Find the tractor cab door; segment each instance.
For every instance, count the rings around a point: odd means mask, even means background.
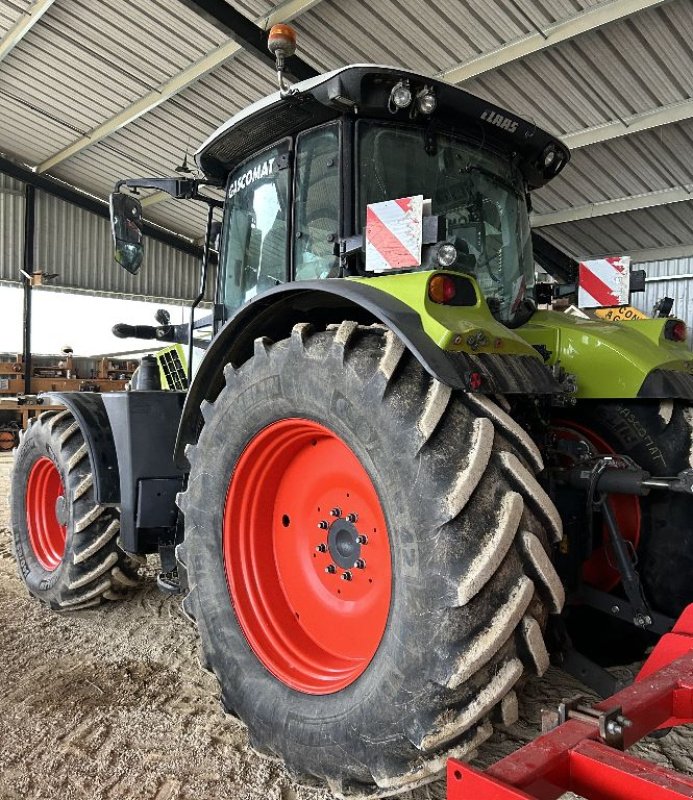
[[[341,188],[340,171],[341,127],[339,123],[330,123],[297,135],[292,159],[292,141],[287,139],[247,160],[230,174],[227,188],[224,228],[220,265],[219,295],[226,319],[257,294],[289,280],[309,280],[338,276],[340,258],[335,254],[340,228]]]
[[[339,276],[339,257],[334,253],[339,234],[339,220],[341,185],[340,176],[340,124],[331,123],[305,132],[297,137],[294,197],[293,275],[295,280],[311,280]]]

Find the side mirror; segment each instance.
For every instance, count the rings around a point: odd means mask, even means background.
[[[220,244],[221,238],[222,226],[221,222],[215,220],[211,223],[210,232],[210,237],[211,249],[218,251],[220,250]]]
[[[140,203],[134,196],[117,192],[110,195],[110,208],[111,226],[115,251],[115,260],[125,269],[132,274],[137,274],[142,262],[144,253],[142,241],[143,235],[142,207]]]

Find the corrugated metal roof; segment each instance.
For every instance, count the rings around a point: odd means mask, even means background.
[[[28,10],[32,3],[32,0],[5,0],[0,6],[0,37],[4,35]]]
[[[163,0],[140,0],[124,5],[123,0],[58,0],[0,64],[0,150],[30,164],[39,164],[227,41],[223,33],[180,3]],[[563,135],[693,98],[693,3],[689,0],[668,0],[657,7],[549,47],[465,82],[464,87]],[[613,0],[439,0],[435,3],[401,0],[323,0],[295,20],[301,56],[322,71],[355,61],[394,62],[428,74],[437,73],[573,18],[585,10],[610,6]],[[179,164],[186,149],[191,151],[229,116],[275,88],[272,70],[243,52],[138,119],[55,166],[50,173],[104,198],[116,180],[130,175],[167,175]],[[537,195],[534,208],[541,213],[680,186],[692,182],[693,121],[689,120],[579,149],[564,175]],[[553,240],[590,253],[690,244],[693,251],[693,231],[686,219],[691,204],[681,204],[543,228]],[[160,224],[195,238],[202,233],[205,211],[191,203],[166,202],[148,207],[147,216]],[[27,12],[31,0],[5,0],[0,6],[0,36]],[[262,17],[278,4],[272,0],[226,0],[249,18]],[[95,268],[109,269],[98,257]]]
[[[538,213],[621,197],[643,194],[661,189],[674,188],[693,182],[693,120],[688,120],[594,145],[574,151],[571,161],[561,175],[535,194],[534,206]]]
[[[693,4],[687,0],[676,0],[539,52],[464,84],[465,88],[481,96],[485,96],[548,129],[562,135],[693,97],[693,50],[689,41],[681,32],[693,30]]]
[[[693,201],[662,206],[625,213],[567,223],[542,229],[542,235],[578,258],[612,254],[626,254],[633,251],[673,247],[683,243],[693,242]]]

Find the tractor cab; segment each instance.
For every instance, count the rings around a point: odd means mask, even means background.
[[[534,265],[529,218],[529,193],[557,175],[569,160],[569,152],[558,140],[526,121],[456,87],[403,69],[370,65],[353,65],[289,86],[280,71],[280,91],[252,105],[221,126],[199,149],[195,157],[205,179],[141,179],[121,182],[132,188],[150,187],[170,191],[174,196],[210,200],[202,191],[207,184],[224,189],[224,196],[217,293],[217,328],[247,303],[262,292],[289,282],[341,278],[373,278],[386,274],[444,269],[472,277],[494,318],[505,326],[516,327],[527,320],[534,309]],[[387,262],[394,241],[387,225],[374,242],[368,242],[368,213],[372,205],[406,198],[421,198],[422,211],[407,223],[421,226],[420,242],[408,262]],[[142,246],[132,245],[132,219],[118,260],[127,268],[128,258],[139,267]],[[111,202],[128,207],[120,217],[126,220],[136,202],[131,195],[114,194]],[[292,45],[289,33],[279,42],[288,54]],[[386,259],[372,259],[373,248]]]
[[[439,269],[463,272],[476,280],[495,318],[512,328],[525,320],[533,307],[534,273],[527,194],[557,174],[568,161],[568,152],[558,141],[533,126],[457,88],[401,69],[357,64],[301,83],[263,100],[230,120],[205,142],[196,157],[207,177],[224,184],[226,197],[220,263],[219,298],[225,319],[257,294],[285,282]],[[426,220],[421,249],[407,266],[372,264],[365,238],[369,205],[421,196]],[[390,247],[387,228],[374,245],[381,253]]]

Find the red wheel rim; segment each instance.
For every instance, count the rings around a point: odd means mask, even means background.
[[[620,574],[614,565],[615,559],[609,546],[602,544],[595,548],[590,558],[583,564],[582,577],[586,583],[604,591],[610,591],[620,583]],[[619,528],[625,540],[636,550],[640,541],[641,519],[641,511],[639,498],[633,495],[611,494],[610,500]],[[612,454],[616,452],[600,435],[590,428],[572,421],[559,420],[554,423],[554,433],[559,438],[575,441],[583,441],[587,443],[594,454]],[[608,528],[604,522],[602,540],[608,543]]]
[[[364,467],[340,438],[324,426],[306,419],[287,419],[273,423],[258,433],[245,448],[230,479],[224,511],[223,534],[224,565],[231,599],[242,630],[255,655],[274,676],[289,687],[308,694],[320,695],[335,692],[351,684],[364,672],[377,650],[386,626],[390,606],[392,573],[389,537],[378,495]]]
[[[29,542],[35,556],[41,566],[48,571],[54,571],[61,562],[65,552],[66,528],[58,519],[58,503],[64,504],[65,492],[60,474],[56,466],[49,458],[44,456],[36,460],[29,473],[26,492],[26,514]]]

